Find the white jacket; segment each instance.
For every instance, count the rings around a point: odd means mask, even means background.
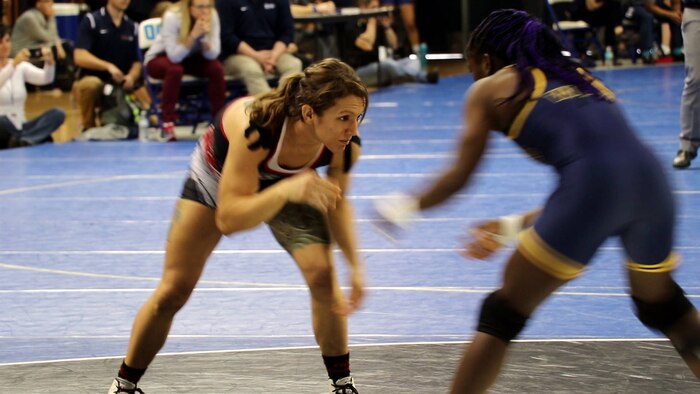
[[[144,64],[146,64],[151,60],[160,54],[165,53],[172,63],[180,63],[187,57],[194,53],[201,52],[204,58],[211,60],[216,59],[219,55],[221,50],[220,35],[220,24],[217,12],[212,12],[211,17],[211,32],[194,42],[191,48],[185,47],[179,40],[179,35],[181,28],[181,21],[179,11],[167,10],[163,17],[160,32],[152,46],[148,50],[144,57]],[[208,51],[203,51],[202,41],[207,40],[210,46]]]
[[[43,70],[37,67],[28,62],[21,62],[16,66],[13,65],[13,59],[9,59],[8,64],[3,67],[0,71],[0,114],[8,117],[13,123],[17,129],[21,129],[26,119],[24,110],[27,93],[24,82],[35,85],[46,85],[50,83],[54,80],[55,70],[55,65],[44,65]]]

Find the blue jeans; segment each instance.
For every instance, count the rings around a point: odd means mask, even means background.
[[[34,119],[23,124],[19,131],[6,115],[0,116],[0,129],[3,129],[21,139],[21,140],[33,145],[52,141],[51,134],[58,129],[65,120],[65,112],[59,108],[52,108]]]

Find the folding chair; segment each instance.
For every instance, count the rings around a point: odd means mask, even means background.
[[[596,30],[583,20],[574,20],[571,16],[571,6],[574,0],[547,0],[546,5],[552,23],[552,27],[559,35],[563,46],[569,50],[574,57],[579,55],[576,47],[577,43],[582,42],[588,47],[591,43],[594,44],[601,58],[604,58],[605,50],[597,36]]]
[[[209,102],[206,92],[206,88],[207,80],[188,75],[184,75],[181,82],[181,86],[180,97],[177,104],[177,110],[180,115],[177,124],[183,124],[192,125],[192,132],[195,133],[197,125],[200,121],[206,121],[211,120],[208,115],[210,112]],[[151,46],[160,32],[161,22],[161,18],[151,18],[143,21],[139,24],[139,32],[138,36],[139,44],[139,57],[142,64],[144,59],[144,54]],[[149,76],[144,65],[142,66],[143,79],[151,97],[152,101],[151,107],[148,111],[149,115],[157,115],[160,125],[162,122],[160,108],[160,101],[159,96],[162,90],[163,85],[163,81]]]

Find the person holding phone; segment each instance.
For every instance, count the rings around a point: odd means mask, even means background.
[[[28,61],[31,54],[29,50],[25,48],[19,50],[14,58],[10,57],[12,46],[9,27],[0,23],[0,148],[4,148],[36,144],[52,141],[51,133],[58,129],[65,120],[65,112],[59,108],[53,108],[31,120],[27,122],[24,110],[27,94],[25,83],[36,85],[45,85],[50,83],[54,80],[55,64],[52,52],[47,48],[38,49],[44,64],[43,68],[36,67]]]

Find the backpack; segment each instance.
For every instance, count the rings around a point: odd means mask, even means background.
[[[134,113],[139,111],[137,107],[128,97],[123,88],[119,85],[106,84],[103,91],[102,104],[100,115],[102,125],[118,125],[127,127],[129,130],[129,134],[128,138],[136,138],[138,134],[138,127]]]

